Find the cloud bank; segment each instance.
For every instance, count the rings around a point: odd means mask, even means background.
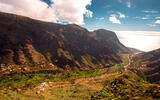
[[[143,51],[149,51],[154,50],[160,48],[160,32],[144,31],[116,31],[116,33],[121,42],[125,45],[129,47],[135,48]]]
[[[86,8],[89,5],[91,5],[91,1],[93,0],[52,0],[50,1],[54,3],[49,6],[45,3],[39,0],[0,0],[0,11],[3,12],[11,13],[25,16],[32,17],[30,18],[46,21],[56,22],[56,21],[60,22],[64,22],[80,24],[84,24],[84,15],[86,15],[86,17],[92,17],[92,12]]]

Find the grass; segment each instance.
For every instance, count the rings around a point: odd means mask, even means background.
[[[123,65],[128,65],[129,63],[129,54],[123,54],[121,58],[123,62]]]
[[[92,80],[83,80],[76,84],[69,82],[65,81],[57,82],[53,82],[52,86],[48,89],[41,91],[40,90],[36,88],[36,87],[40,86],[38,84],[34,87],[27,87],[27,89],[23,90],[8,90],[10,89],[4,90],[0,90],[0,100],[32,100],[30,99],[39,100],[102,100],[130,100],[128,99],[135,100],[156,100],[160,99],[160,87],[159,85],[151,84],[145,81],[134,73],[130,71],[125,71],[121,74],[116,74],[97,79],[97,78],[90,79]],[[60,84],[62,85],[66,85],[62,87],[53,87]],[[90,75],[93,76],[93,75],[94,74]],[[39,93],[36,92],[38,91]]]
[[[117,64],[115,65],[109,69],[111,71],[108,71],[114,73],[118,72],[122,72],[124,69],[123,64]]]
[[[51,92],[52,93],[51,96],[52,98],[53,96],[54,100],[88,100],[90,95],[91,95],[96,91],[98,91],[94,88],[96,87],[91,88],[87,87],[84,86],[86,85],[78,85],[80,84],[77,85],[64,88],[62,88],[52,89]]]
[[[86,81],[81,84],[72,85],[74,84],[74,80],[79,79],[95,77],[101,75],[105,73],[109,69],[98,69],[96,70],[85,71],[75,72],[63,72],[54,74],[48,73],[43,73],[25,74],[16,74],[8,76],[6,76],[0,79],[0,90],[1,88],[0,95],[0,100],[11,100],[9,99],[15,100],[19,100],[17,99],[24,100],[28,100],[32,98],[34,98],[34,100],[46,100],[46,98],[50,98],[50,100],[61,100],[62,98],[66,98],[63,100],[69,100],[73,98],[76,100],[77,100],[78,97],[82,100],[87,98],[97,90],[97,85],[92,83],[92,81]],[[67,84],[66,88],[61,88],[57,87],[53,89],[41,92],[40,94],[36,94],[38,93],[36,92],[40,90],[34,90],[35,87],[39,86],[39,85],[44,82],[52,82],[54,83],[53,86],[63,84]],[[68,80],[71,85],[71,87],[68,83],[64,83],[67,82]]]
[[[133,67],[138,68],[142,67],[142,65],[140,61],[139,60],[135,60],[137,61],[132,62],[130,66]]]
[[[6,88],[11,87],[12,89],[25,88],[35,85],[36,85],[43,82],[48,82],[65,81],[72,81],[72,83],[75,79],[82,78],[86,78],[98,76],[106,72],[108,70],[106,69],[98,69],[96,70],[85,71],[73,72],[62,72],[54,74],[45,72],[43,73],[39,73],[23,74],[16,74],[5,76],[0,78],[0,87]]]
[[[141,78],[135,74],[129,71],[127,71],[122,74],[120,74],[117,76],[113,76],[106,80],[105,86],[104,87],[100,92],[96,93],[96,95],[91,96],[91,99],[94,100],[126,100],[147,100],[160,99],[160,86],[155,84],[152,84],[148,83]]]
[[[122,72],[124,70],[124,66],[129,64],[129,55],[128,54],[124,54],[121,56],[122,62],[123,63],[117,64],[113,66],[109,69],[109,72],[115,73],[116,72]]]

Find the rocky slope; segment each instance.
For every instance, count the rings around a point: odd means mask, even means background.
[[[86,70],[96,68],[102,68],[114,65],[121,62],[120,54],[116,52],[128,52],[128,49],[122,45],[119,41],[117,37],[113,32],[102,30],[95,31],[96,34],[90,32],[86,29],[74,24],[68,25],[64,25],[52,23],[49,23],[31,19],[27,17],[10,14],[0,12],[0,58],[1,70],[10,67],[14,70],[16,68],[20,70],[30,70],[29,66],[35,67],[43,69],[47,66],[53,68],[53,67],[70,70]],[[8,66],[10,65],[16,65],[14,66]],[[19,64],[21,67],[23,68],[19,68]]]
[[[122,53],[120,54],[124,53],[122,54],[126,53],[129,54],[127,53],[132,53],[130,49],[126,47],[121,43],[120,42],[117,36],[114,32],[102,29],[98,29],[100,30],[95,30],[94,32],[98,38],[100,38],[103,42],[103,44],[108,46],[108,48],[109,48],[115,52]]]
[[[160,49],[158,49],[156,50],[144,53],[141,53],[134,56],[133,59],[135,61],[139,61],[143,67],[141,70],[145,73],[146,76],[148,81],[151,82],[160,83]]]

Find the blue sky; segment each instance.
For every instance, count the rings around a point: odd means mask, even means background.
[[[102,28],[109,29],[109,30],[126,31],[160,31],[160,23],[154,23],[159,19],[160,21],[160,0],[92,0],[92,4],[87,8],[93,12],[93,17],[91,18],[86,18],[85,16],[85,25],[82,25],[85,27],[91,30]],[[120,24],[111,22],[109,19],[110,18],[113,13],[116,17],[116,19],[120,21]],[[125,18],[120,18],[118,13],[124,14]]]

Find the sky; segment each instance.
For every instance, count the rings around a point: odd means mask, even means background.
[[[139,49],[143,51],[150,51],[155,49],[160,48],[160,0],[0,0],[0,11],[10,13],[27,16],[36,19],[44,21],[53,22],[63,24],[77,24],[88,29],[88,30],[105,29],[113,31],[116,33],[122,43],[127,46]]]
[[[160,31],[160,0],[93,0],[92,3],[92,5],[87,8],[93,12],[92,18],[85,18],[85,20],[86,24],[84,26],[92,30],[92,29],[105,28],[110,30],[125,31]]]

